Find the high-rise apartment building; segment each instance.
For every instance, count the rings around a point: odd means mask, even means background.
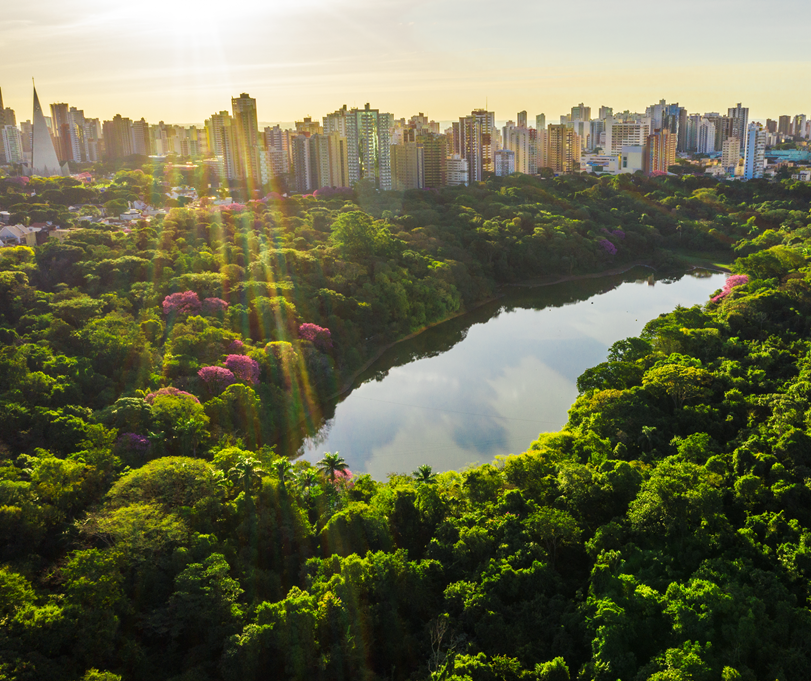
[[[264,145],[268,152],[269,157],[272,170],[274,176],[285,175],[290,172],[291,162],[291,152],[290,131],[282,129],[278,124],[274,126],[264,128]]]
[[[214,114],[205,121],[207,145],[217,158],[219,170],[220,180],[237,180],[243,177],[239,158],[237,137],[234,122],[228,111],[222,111]],[[161,141],[156,139],[155,142],[157,146]],[[258,165],[258,150],[257,152],[257,167]]]
[[[589,121],[591,117],[591,111],[590,107],[586,107],[583,103],[581,103],[571,109],[571,114],[568,121]]]
[[[748,180],[762,178],[764,173],[765,159],[766,133],[758,123],[752,123],[747,126],[744,150],[744,164],[743,179]]]
[[[795,137],[800,138],[807,138],[806,129],[807,118],[805,114],[799,114],[794,117],[792,128],[792,132]]]
[[[24,163],[24,158],[22,136],[19,129],[14,125],[5,125],[0,127],[0,153],[5,163],[12,164]]]
[[[418,136],[418,141],[423,145],[424,183],[425,188],[440,188],[448,185],[448,176],[447,161],[449,154],[449,143],[446,135],[423,131]]]
[[[447,160],[446,166],[447,168],[447,186],[467,186],[469,183],[469,167],[468,160],[464,158],[459,154],[452,154]]]
[[[119,159],[124,158],[133,154],[132,133],[131,131],[132,123],[130,119],[117,114],[112,120],[103,122],[103,136],[105,156],[108,161],[113,161]]]
[[[50,105],[52,128],[57,154],[60,163],[74,159],[71,141],[71,127],[69,115],[69,107],[67,103],[56,103]]]
[[[715,136],[716,128],[713,122],[705,117],[701,117],[696,127],[696,152],[700,154],[710,154],[715,152]]]
[[[503,128],[503,147],[513,152],[514,172],[518,172],[528,174],[535,171],[530,168],[531,144],[531,140],[530,129],[520,126],[511,126],[509,124]]]
[[[623,146],[644,146],[649,134],[649,127],[647,123],[637,122],[624,122],[615,120],[613,116],[608,116],[605,120],[605,137],[606,139],[604,153],[612,155],[621,155]]]
[[[732,121],[729,133],[729,136],[735,136],[741,138],[742,152],[748,128],[748,124],[749,108],[741,106],[739,102],[736,107],[728,109],[728,116]]]
[[[548,166],[556,173],[570,173],[579,168],[580,156],[581,149],[579,136],[570,128],[565,125],[553,125],[548,127]]]
[[[238,176],[256,184],[259,182],[259,136],[256,100],[245,93],[241,93],[239,97],[232,98],[233,128],[235,135]]]
[[[390,137],[394,122],[393,115],[389,113],[382,113],[377,109],[371,109],[368,102],[363,109],[352,109],[346,113],[347,158],[350,187],[363,178],[372,182],[377,189],[388,190],[392,189],[391,171]]]
[[[504,177],[513,174],[515,171],[515,152],[509,149],[500,149],[496,151],[494,161],[495,175],[499,177]]]
[[[729,137],[722,143],[722,149],[721,166],[729,170],[737,167],[740,159],[740,140],[735,137]]]
[[[528,126],[527,124],[528,120],[527,115],[527,111],[525,110],[517,113],[517,127],[522,128],[527,128]]]
[[[138,121],[134,121],[132,125],[133,151],[136,155],[149,156],[152,152],[152,148],[149,124],[143,118]]]
[[[459,124],[461,157],[468,161],[468,183],[481,182],[486,175],[494,173],[494,158],[496,149],[495,136],[495,113],[481,109],[472,110],[471,115],[460,118]]]
[[[670,166],[675,164],[677,141],[677,135],[667,130],[657,130],[647,137],[645,149],[645,173],[650,174],[667,173]]]
[[[778,121],[778,127],[777,132],[781,134],[786,136],[790,135],[791,127],[791,116],[785,115],[780,115]]]
[[[545,114],[541,113],[536,115],[536,130],[540,131],[542,130],[546,130],[546,118]]]
[[[392,189],[396,191],[403,191],[413,189],[420,189],[425,187],[424,168],[424,149],[421,143],[414,141],[408,141],[401,144],[392,145],[390,149],[391,159]]]

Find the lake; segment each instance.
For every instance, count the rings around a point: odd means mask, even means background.
[[[299,454],[315,462],[327,451],[341,453],[354,473],[368,473],[381,481],[391,472],[409,473],[424,463],[439,471],[462,468],[468,464],[491,461],[496,455],[524,452],[540,432],[561,430],[567,420],[567,412],[577,396],[576,379],[586,369],[605,360],[608,347],[618,340],[639,334],[647,321],[676,307],[706,303],[710,294],[722,286],[726,275],[698,270],[671,278],[656,278],[650,269],[635,268],[623,274],[532,288],[511,287],[501,298],[393,346],[355,380],[352,389],[327,408],[327,417],[316,434],[300,443]]]

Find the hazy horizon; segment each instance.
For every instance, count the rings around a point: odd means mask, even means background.
[[[228,7],[206,0],[190,5],[174,0],[149,0],[118,8],[100,0],[88,0],[78,8],[51,0],[7,6],[0,32],[5,54],[0,80],[5,103],[24,121],[31,116],[31,76],[35,77],[43,108],[60,101],[84,110],[87,116],[108,119],[115,115],[172,123],[201,122],[215,111],[230,110],[230,98],[245,91],[257,99],[259,120],[289,122],[310,115],[316,119],[342,106],[372,106],[406,118],[420,111],[434,120],[449,121],[486,104],[503,121],[514,117],[517,110],[546,114],[551,123],[581,100],[595,112],[602,105],[639,111],[665,97],[693,112],[724,111],[739,102],[750,108],[750,120],[809,112],[811,100],[806,82],[811,60],[805,47],[811,23],[811,3],[801,0],[777,0],[766,7],[751,0],[683,1],[675,13],[662,6],[606,5],[596,0],[584,0],[575,7],[521,0],[502,10],[479,0],[406,1],[338,0],[328,3],[312,0],[289,4],[248,1]]]

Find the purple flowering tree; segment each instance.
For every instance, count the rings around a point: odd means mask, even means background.
[[[748,283],[749,279],[748,275],[734,275],[727,278],[721,292],[710,300],[713,302],[718,302],[727,296],[735,287]]]
[[[201,309],[201,303],[197,294],[192,291],[186,291],[181,293],[176,293],[166,296],[162,303],[163,314],[168,315],[173,313],[182,314],[197,314]]]
[[[605,252],[612,256],[616,254],[617,250],[614,244],[610,241],[606,239],[601,239],[598,243],[599,246],[604,249]]]
[[[213,394],[219,394],[236,380],[233,372],[227,368],[216,366],[207,366],[202,368],[198,371],[198,375],[205,383],[209,391]]]
[[[244,351],[244,342],[239,339],[235,339],[231,341],[227,347],[227,352],[234,354],[242,354]]]
[[[190,393],[178,389],[172,386],[162,388],[155,392],[147,394],[144,399],[148,404],[153,404],[155,398],[159,396],[169,396],[178,397],[191,400],[195,402],[199,403],[199,399]]]
[[[225,365],[228,370],[230,370],[237,379],[247,382],[253,385],[259,382],[260,367],[257,361],[244,355],[231,354],[226,357]]]
[[[331,333],[328,328],[321,327],[312,323],[304,323],[299,328],[298,334],[300,338],[311,342],[322,351],[329,350],[332,346]]]
[[[202,302],[202,309],[204,313],[212,315],[224,313],[229,305],[229,303],[219,298],[214,297],[212,298],[205,298]]]
[[[116,442],[116,446],[122,450],[143,456],[149,449],[151,444],[148,438],[144,436],[135,433],[127,432],[120,435]]]
[[[613,235],[622,240],[624,240],[625,236],[625,232],[623,230],[619,229],[615,229],[612,233]]]

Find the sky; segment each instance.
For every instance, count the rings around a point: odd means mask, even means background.
[[[230,110],[230,97],[246,92],[257,99],[259,121],[294,121],[308,115],[319,118],[343,105],[372,107],[406,117],[422,112],[437,121],[449,121],[485,105],[501,120],[515,117],[515,112],[545,113],[550,123],[582,101],[595,112],[602,105],[639,111],[663,98],[696,112],[723,111],[739,102],[750,108],[750,120],[811,112],[811,50],[811,1],[799,0],[682,0],[678,3],[518,0],[503,4],[477,0],[245,0],[142,0],[132,3],[98,0],[67,3],[62,0],[6,3],[0,25],[0,80],[5,106],[16,109],[18,121],[31,117],[31,77],[35,78],[43,109],[53,102],[65,102],[84,110],[86,116],[107,119],[118,113],[126,117],[181,124],[200,123],[215,111]]]

